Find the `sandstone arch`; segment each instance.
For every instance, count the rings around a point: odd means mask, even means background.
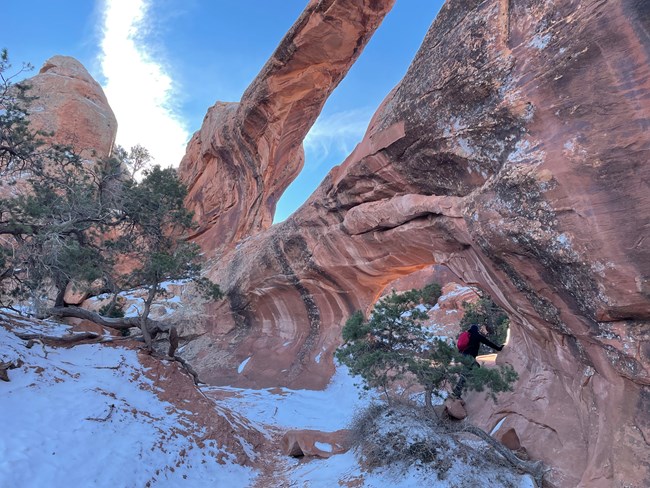
[[[648,134],[650,43],[650,6],[638,1],[450,0],[442,9],[405,77],[380,106],[362,142],[341,166],[334,168],[312,197],[285,223],[263,230],[269,223],[260,205],[281,190],[235,189],[233,202],[202,209],[203,234],[197,239],[219,257],[210,273],[229,293],[229,302],[214,310],[214,327],[187,350],[205,377],[217,382],[257,385],[323,386],[331,372],[331,357],[342,321],[351,310],[367,307],[388,281],[432,263],[444,263],[467,283],[477,283],[507,310],[512,319],[512,347],[498,358],[515,364],[521,375],[518,390],[493,409],[478,401],[470,414],[488,427],[511,411],[504,429],[515,429],[522,446],[533,456],[553,465],[552,482],[558,486],[642,486],[649,483],[650,385],[648,326],[650,318],[649,177],[650,138]],[[239,136],[213,130],[220,120],[208,117],[206,137],[227,162],[240,152]],[[213,172],[204,177],[191,178],[194,196],[201,194],[203,206],[224,192]],[[194,159],[192,145],[186,159],[217,169],[204,154]],[[225,226],[231,228],[225,238],[217,237]],[[236,366],[250,358],[242,374]],[[311,2],[309,8],[329,2]]]

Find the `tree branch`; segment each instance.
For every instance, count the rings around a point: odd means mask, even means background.
[[[62,317],[73,317],[88,320],[102,326],[118,330],[125,330],[133,327],[140,328],[141,319],[138,317],[112,318],[103,316],[97,313],[78,307],[54,307],[45,311],[46,315]],[[166,331],[169,329],[169,325],[150,319],[146,319],[147,327],[154,337],[159,332]]]
[[[99,339],[102,338],[100,334],[89,332],[74,334],[68,334],[68,335],[59,337],[55,336],[46,336],[41,334],[23,333],[14,331],[14,334],[21,339],[31,341],[35,341],[27,347],[32,347],[34,343],[39,342],[46,343],[49,345],[56,345],[73,343],[83,341]]]
[[[539,461],[532,462],[523,460],[519,458],[509,449],[500,442],[481,429],[466,421],[455,428],[449,425],[452,431],[459,432],[468,432],[478,437],[487,443],[492,447],[509,462],[512,466],[521,471],[528,473],[533,476],[538,486],[542,486],[542,480],[545,473],[543,462]]]

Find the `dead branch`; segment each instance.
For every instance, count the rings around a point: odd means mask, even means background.
[[[138,328],[142,331],[142,317],[129,317],[117,318],[105,317],[95,312],[78,307],[54,307],[46,310],[47,315],[62,317],[73,317],[91,321],[101,326],[111,328],[117,330],[124,330],[132,328]],[[147,318],[145,322],[146,324],[146,331],[153,341],[159,333],[170,331],[170,325],[162,322]]]
[[[176,327],[172,326],[171,325],[169,332],[169,341],[170,343],[168,351],[168,356],[173,357],[175,356],[175,352],[178,347],[179,340],[178,335],[178,333]]]
[[[199,378],[198,374],[188,362],[179,356],[174,356],[171,358],[175,361],[179,362],[184,368],[192,377],[194,382],[197,386],[203,382]]]
[[[97,418],[89,417],[85,419],[87,420],[96,421],[100,422],[104,422],[108,420],[111,416],[112,415],[115,408],[115,404],[111,404],[109,410],[109,411],[105,417],[101,418]]]
[[[102,326],[118,330],[128,329],[134,327],[139,327],[141,318],[137,317],[117,318],[105,317],[95,312],[78,307],[53,307],[46,310],[45,315],[61,317],[73,317],[88,320]],[[153,323],[154,321],[149,321]]]
[[[45,347],[43,340],[34,338],[30,338],[32,339],[28,339],[28,341],[25,347],[29,349],[31,349],[35,344],[39,344],[42,348],[44,356],[47,360],[48,354],[48,353]]]
[[[123,366],[125,362],[124,358],[122,358],[122,359],[117,365],[113,366],[96,366],[93,368],[98,369],[103,369],[118,370]]]
[[[52,307],[45,312],[49,315],[63,317],[70,317],[79,318],[91,321],[99,325],[119,330],[129,329],[133,327],[141,328],[141,317],[115,318],[105,317],[97,313],[78,307]],[[197,373],[188,362],[175,354],[178,344],[178,334],[176,328],[165,323],[147,318],[146,322],[148,331],[152,339],[162,332],[168,332],[170,344],[168,351],[169,358],[180,363],[183,367],[192,377],[196,385],[202,383]]]
[[[44,347],[46,344],[51,346],[64,345],[73,345],[81,343],[86,343],[90,341],[97,342],[101,340],[102,336],[99,334],[90,332],[86,332],[75,334],[70,334],[63,336],[48,336],[40,334],[28,333],[23,333],[14,331],[14,334],[21,339],[29,341],[25,347],[30,348],[35,344],[40,344]]]
[[[455,426],[456,422],[447,424],[447,426],[451,432],[466,432],[475,435],[488,444],[507,460],[512,466],[521,471],[530,474],[535,480],[538,486],[542,486],[542,482],[545,472],[543,463],[539,461],[532,462],[523,460],[519,458],[509,449],[500,442],[481,429],[472,424],[467,421],[464,421]]]

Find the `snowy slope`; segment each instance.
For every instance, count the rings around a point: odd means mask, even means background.
[[[203,428],[194,423],[188,414],[159,399],[134,350],[98,344],[61,348],[37,345],[27,350],[24,341],[0,326],[0,361],[22,360],[24,366],[9,371],[10,383],[0,382],[0,409],[3,419],[2,432],[0,436],[0,487],[101,487],[248,486],[256,473],[252,469],[234,464],[234,456],[218,449],[208,440],[203,449],[178,431],[198,432]],[[65,327],[46,324],[42,331],[49,335],[61,335],[69,330]],[[219,453],[225,461],[217,463]],[[31,326],[31,331],[39,330],[39,326]]]
[[[438,480],[431,473],[417,467],[366,471],[360,465],[357,452],[352,451],[326,459],[292,459],[279,451],[278,438],[286,429],[310,429],[333,431],[346,427],[355,413],[367,406],[373,396],[359,397],[360,390],[342,368],[324,391],[292,390],[282,388],[251,390],[222,387],[206,387],[198,391],[189,378],[179,373],[177,363],[169,363],[138,354],[133,343],[80,345],[70,348],[35,345],[31,349],[8,328],[17,330],[15,316],[10,327],[0,314],[0,362],[22,360],[23,366],[9,371],[10,383],[0,382],[0,412],[4,415],[0,438],[0,487],[67,487],[161,487],[274,488],[281,487],[326,488],[340,486],[375,488],[457,487],[454,473],[463,472],[462,462],[455,462],[447,480]],[[61,336],[71,333],[69,327],[46,322],[25,323],[18,330]],[[502,483],[486,478],[483,486],[531,487],[528,478],[508,474]],[[199,415],[198,402],[208,409],[214,416]],[[220,421],[225,427],[214,428]]]

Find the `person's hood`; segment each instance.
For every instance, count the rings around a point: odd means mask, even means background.
[[[479,333],[479,329],[477,325],[472,325],[469,330],[470,334],[477,334]]]

